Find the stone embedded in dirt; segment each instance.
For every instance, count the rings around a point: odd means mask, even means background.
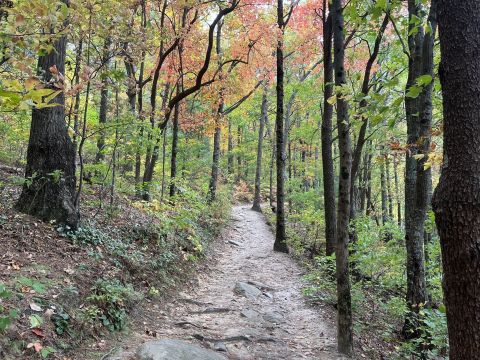
[[[214,349],[217,351],[222,352],[226,352],[228,351],[226,346],[224,342],[220,341],[214,343]]]
[[[270,312],[269,312],[263,315],[263,319],[268,322],[276,324],[280,324],[285,322],[283,315],[281,313],[274,311]]]
[[[256,287],[262,290],[271,291],[275,290],[271,287],[267,285],[260,282],[249,280],[247,283]]]
[[[234,292],[240,295],[242,295],[249,298],[256,298],[262,294],[261,290],[254,286],[244,282],[237,282],[234,288]]]
[[[192,314],[204,314],[221,313],[226,313],[231,311],[233,310],[229,308],[217,307],[209,307],[209,308],[199,311],[193,311]]]
[[[251,309],[245,309],[239,314],[242,316],[246,318],[251,320],[255,320],[259,318],[260,314],[256,311]]]
[[[135,358],[137,360],[193,360],[191,359],[200,360],[225,360],[225,357],[222,356],[213,351],[205,349],[201,347],[184,341],[172,339],[163,339],[165,340],[152,341],[145,344],[138,348]]]

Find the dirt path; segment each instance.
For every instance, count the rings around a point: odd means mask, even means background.
[[[177,299],[166,306],[160,320],[154,330],[157,338],[172,338],[188,340],[217,350],[222,349],[220,353],[231,359],[320,359],[331,360],[340,358],[335,354],[334,325],[328,320],[322,319],[318,311],[310,308],[305,304],[301,292],[301,270],[292,258],[287,255],[273,252],[274,237],[264,218],[261,214],[251,211],[249,206],[234,206],[231,226],[225,234],[224,241],[214,249],[211,255],[213,260],[208,271],[198,276],[198,284],[193,285],[191,290],[180,293]]]

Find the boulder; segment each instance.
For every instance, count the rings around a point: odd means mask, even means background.
[[[256,298],[262,294],[262,291],[260,290],[256,287],[245,282],[237,282],[234,288],[234,292],[240,295],[251,298]]]
[[[148,342],[137,349],[135,360],[191,360],[193,359],[198,360],[226,360],[226,358],[213,351],[201,347],[184,341],[172,339],[161,340]]]

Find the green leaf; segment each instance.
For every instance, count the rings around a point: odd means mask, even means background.
[[[327,101],[329,104],[333,106],[334,105],[337,103],[337,97],[338,96],[334,95],[330,97]]]
[[[427,74],[428,75],[423,75],[418,77],[416,80],[416,82],[418,86],[422,86],[429,85],[432,81],[433,80],[432,76]]]
[[[388,3],[387,0],[377,0],[376,4],[375,5],[376,8],[382,9],[386,9]]]
[[[30,326],[32,328],[36,328],[42,325],[43,321],[43,319],[38,315],[34,314],[34,315],[29,316]]]
[[[57,351],[53,348],[49,346],[48,346],[41,349],[40,353],[42,357],[42,358],[46,358],[52,353],[56,352]]]
[[[404,100],[404,98],[402,97],[400,97],[396,99],[392,104],[393,107],[397,107],[401,105],[402,105],[402,104]]]
[[[389,120],[388,125],[390,129],[393,129],[396,123],[396,120],[397,119],[393,118]]]
[[[0,316],[0,332],[2,332],[4,331],[10,326],[11,322],[11,318],[7,316]]]
[[[372,117],[374,118],[371,119],[371,123],[373,126],[377,125],[384,119],[383,115],[379,114],[376,115]]]
[[[416,98],[420,95],[422,91],[422,87],[417,86],[413,85],[415,86],[411,86],[405,96],[409,98]]]

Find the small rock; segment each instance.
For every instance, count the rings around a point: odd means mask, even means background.
[[[248,319],[253,320],[258,319],[260,315],[257,311],[249,309],[245,309],[239,314],[242,316]]]
[[[234,288],[234,292],[240,295],[242,295],[249,298],[256,298],[262,294],[262,292],[256,287],[244,282],[237,282]]]
[[[278,312],[274,311],[272,312],[270,312],[263,315],[263,319],[268,322],[275,324],[280,324],[285,322],[283,315]]]
[[[224,342],[220,341],[214,343],[214,349],[217,351],[222,352],[226,352],[228,351],[226,346]]]

